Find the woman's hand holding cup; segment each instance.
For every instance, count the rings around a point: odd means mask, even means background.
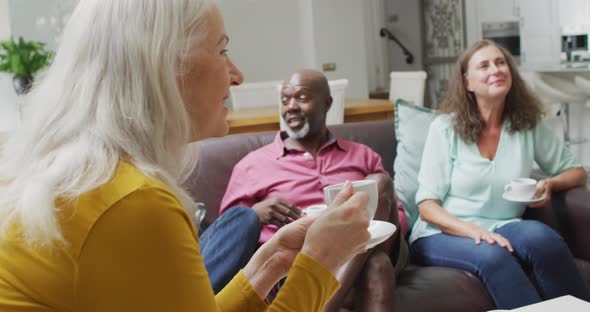
[[[344,264],[355,255],[364,250],[370,238],[370,234],[367,229],[369,225],[370,219],[369,211],[365,208],[369,200],[369,196],[364,192],[355,192],[353,195],[353,188],[351,183],[347,182],[325,212],[321,214],[309,228],[306,235],[301,252],[313,258],[334,273]]]
[[[539,207],[543,207],[550,201],[551,197],[552,188],[550,179],[546,179],[542,180],[537,183],[535,192],[533,198],[540,198],[544,196],[543,200],[541,201],[530,204],[529,207],[534,208]]]
[[[529,200],[533,201],[540,198],[544,198],[542,200],[531,203],[528,207],[540,207],[544,206],[549,202],[551,195],[552,187],[551,183],[551,179],[547,179],[537,182],[536,180],[529,178],[515,178],[517,179],[512,179],[510,183],[505,186],[504,191],[511,193],[513,197],[523,200]]]

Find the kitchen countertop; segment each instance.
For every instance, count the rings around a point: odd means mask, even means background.
[[[521,69],[529,71],[544,72],[590,72],[590,62],[569,62],[553,65],[546,65],[526,67],[521,67]]]

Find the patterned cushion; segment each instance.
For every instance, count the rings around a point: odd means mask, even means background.
[[[398,98],[395,104],[395,129],[397,141],[397,154],[394,163],[394,182],[396,194],[403,205],[407,215],[410,231],[418,216],[418,208],[415,202],[415,197],[418,187],[417,177],[422,157],[423,148],[426,140],[430,124],[435,118],[434,110],[415,105]]]

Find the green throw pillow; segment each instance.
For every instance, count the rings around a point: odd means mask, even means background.
[[[429,129],[430,124],[435,118],[434,110],[412,104],[399,98],[395,104],[395,127],[397,143],[396,157],[394,163],[394,182],[396,194],[403,205],[406,213],[410,231],[419,216],[418,207],[415,202],[415,197],[418,187],[417,178],[420,166],[424,146]]]

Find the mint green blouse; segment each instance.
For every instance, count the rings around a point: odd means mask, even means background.
[[[482,157],[476,143],[465,143],[453,129],[453,115],[439,115],[431,124],[425,145],[418,177],[419,188],[416,194],[416,204],[428,199],[440,200],[444,209],[458,218],[478,225],[493,231],[510,222],[519,221],[526,207],[524,204],[509,202],[502,198],[504,187],[513,178],[530,176],[535,161],[546,174],[554,176],[569,168],[580,167],[579,163],[562,141],[542,121],[533,129],[511,133],[508,128],[509,124],[505,121],[500,137],[495,157],[492,161]],[[410,239],[411,243],[420,238],[441,233],[439,228],[418,218],[412,229]]]

